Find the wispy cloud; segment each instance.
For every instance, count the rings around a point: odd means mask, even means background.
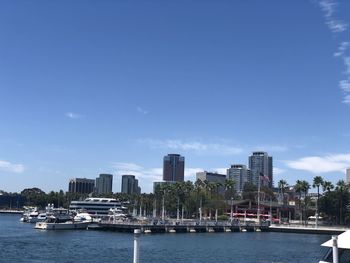
[[[127,174],[131,175],[135,175],[136,177],[142,185],[144,191],[151,191],[153,183],[157,181],[162,181],[163,172],[163,168],[159,167],[153,168],[146,168],[142,166],[135,163],[117,162],[112,164],[112,168],[115,169],[115,175],[120,176]],[[196,173],[204,170],[201,168],[185,168],[185,180],[190,180],[194,181]]]
[[[137,110],[138,112],[145,115],[149,113],[150,112],[146,110],[139,106],[138,105]]]
[[[259,146],[253,147],[253,151],[258,151],[275,152],[285,152],[289,150],[289,149],[290,148],[285,145],[263,145]]]
[[[83,115],[71,112],[68,112],[64,115],[67,117],[71,119],[79,119],[85,116],[83,116]]]
[[[320,0],[319,3],[321,10],[323,11],[326,22],[326,24],[329,28],[333,34],[337,34],[343,32],[347,30],[348,24],[347,24],[340,20],[335,16],[336,8],[338,4],[335,0]],[[342,102],[350,105],[350,89],[349,85],[350,81],[350,57],[345,55],[350,46],[350,41],[341,41],[338,48],[334,55],[334,57],[342,58],[345,69],[345,73],[344,71],[345,78],[339,82],[339,86],[341,90],[342,90],[344,94],[344,98]]]
[[[293,169],[302,170],[312,173],[317,174],[333,172],[345,172],[346,169],[350,167],[350,154],[331,154],[333,155],[321,156],[313,156],[305,157],[295,160],[285,161],[285,164],[289,167]]]
[[[144,139],[138,141],[147,145],[151,148],[157,149],[157,148],[161,149],[165,149],[181,151],[190,151],[202,154],[210,154],[233,155],[241,153],[244,150],[239,147],[236,147],[228,145],[216,143],[205,143],[197,141],[193,141],[173,140],[170,139],[166,140]]]
[[[350,42],[344,41],[342,42],[341,42],[338,48],[337,52],[334,53],[334,56],[337,57],[343,56],[345,51],[350,47]]]
[[[2,160],[0,160],[0,170],[7,172],[16,173],[21,173],[25,171],[24,165],[20,164],[14,164],[10,162]]]
[[[346,30],[348,25],[340,20],[335,18],[334,14],[336,10],[336,6],[338,5],[335,1],[331,0],[320,0],[319,3],[321,9],[324,13],[325,18],[326,20],[326,24],[333,33],[337,33],[342,32]]]
[[[273,173],[274,175],[278,175],[284,173],[285,171],[286,170],[277,167],[273,167]]]

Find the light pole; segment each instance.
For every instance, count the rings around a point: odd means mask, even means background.
[[[230,219],[232,225],[233,217],[233,197],[231,197],[231,204]]]

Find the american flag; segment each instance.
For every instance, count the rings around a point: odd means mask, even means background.
[[[269,182],[270,181],[269,177],[265,175],[262,173],[260,173],[260,179],[265,182]]]

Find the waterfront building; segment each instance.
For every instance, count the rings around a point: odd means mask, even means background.
[[[264,185],[269,187],[272,188],[273,186],[273,158],[270,156],[265,152],[259,152],[253,152],[251,156],[249,156],[249,168],[251,171],[251,175],[250,182],[258,187],[259,183],[259,179],[260,181],[260,185]]]
[[[235,184],[235,190],[239,193],[241,193],[243,190],[245,183],[248,183],[250,180],[251,176],[251,172],[247,167],[246,165],[237,164],[233,164],[228,170],[227,168],[227,177],[230,179],[234,180]]]
[[[112,192],[113,174],[100,174],[98,178],[96,178],[96,193],[99,194],[108,194],[112,193]]]
[[[166,156],[164,156],[163,165],[163,181],[176,181],[183,182],[184,180],[185,159],[184,157],[178,154],[169,154]]]
[[[141,193],[141,189],[138,185],[138,180],[134,178],[136,177],[133,175],[122,175],[122,181],[121,192],[124,193],[131,195],[134,194],[139,194]]]
[[[196,180],[201,180],[202,182],[206,181],[210,183],[210,182],[219,183],[222,185],[218,187],[218,193],[220,194],[224,194],[225,190],[225,185],[226,175],[222,174],[204,171],[202,172],[197,172],[196,175]]]
[[[72,201],[69,207],[69,210],[84,210],[91,215],[98,216],[96,217],[103,215],[108,215],[109,212],[111,208],[115,208],[124,209],[126,208],[122,206],[122,203],[115,199],[109,198],[88,198],[82,201]]]
[[[350,169],[349,167],[346,171],[346,183],[350,183]]]
[[[95,184],[95,180],[91,179],[81,178],[73,178],[75,179],[71,179],[69,182],[68,192],[73,193],[88,194],[94,192]]]

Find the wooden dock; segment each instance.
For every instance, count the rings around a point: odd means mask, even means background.
[[[192,224],[194,225],[186,224],[166,224],[162,225],[148,224],[114,223],[102,222],[98,224],[93,224],[88,227],[89,230],[113,231],[120,232],[124,232],[133,233],[135,229],[140,229],[142,233],[200,233],[206,233],[229,232],[255,232],[268,231],[269,227],[266,225],[228,225],[223,224],[219,225],[211,224]]]

